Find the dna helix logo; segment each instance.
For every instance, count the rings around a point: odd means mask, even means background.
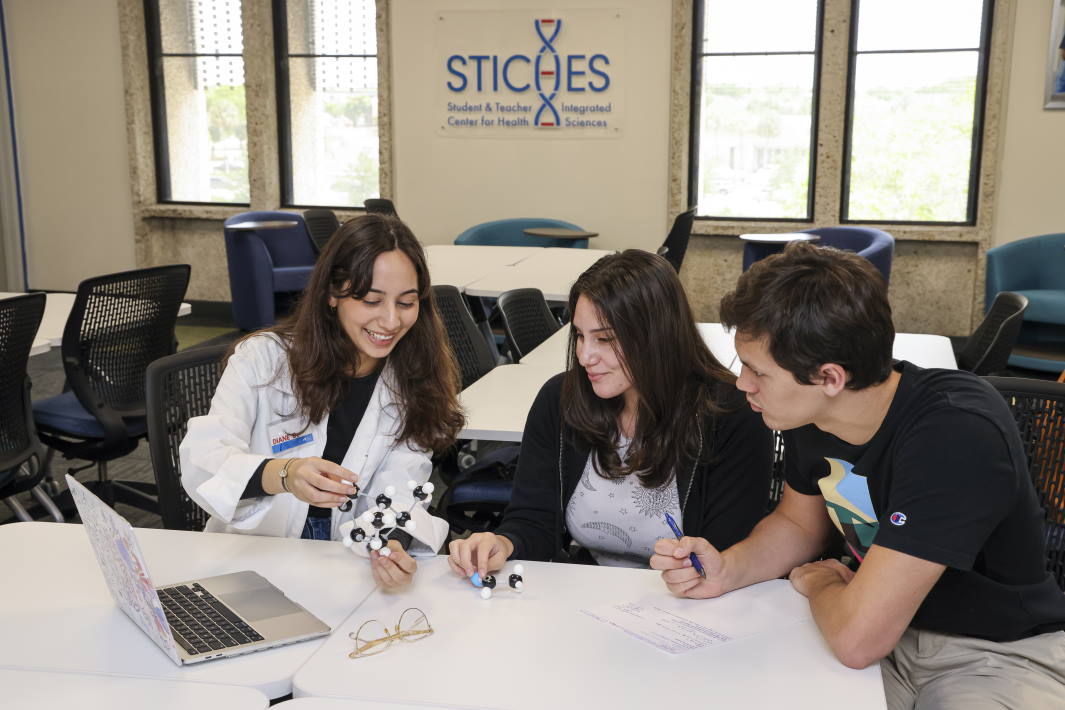
[[[556,127],[562,122],[554,103],[560,87],[561,61],[553,43],[558,36],[562,25],[561,17],[553,19],[535,19],[535,32],[543,44],[535,57],[534,74],[534,86],[542,103],[534,116],[534,127]],[[550,94],[545,94],[544,81],[548,77],[551,82]],[[550,38],[544,35],[544,25],[551,29]],[[550,121],[543,120],[545,111],[550,112]],[[550,62],[550,68],[544,68],[545,59]]]

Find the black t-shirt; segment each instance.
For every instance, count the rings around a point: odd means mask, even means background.
[[[877,433],[864,445],[854,446],[811,425],[784,433],[787,483],[799,493],[824,496],[830,518],[843,535],[848,549],[861,561],[872,543],[948,567],[920,606],[911,624],[915,628],[1002,641],[1065,629],[1065,596],[1046,570],[1044,516],[1031,480],[1018,430],[1005,401],[990,385],[970,373],[952,370],[923,369],[906,362],[895,363],[902,377],[888,412]]]

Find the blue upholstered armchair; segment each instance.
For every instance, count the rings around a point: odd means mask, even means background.
[[[314,249],[302,216],[296,213],[275,211],[254,211],[235,215],[225,220],[224,233],[234,321],[243,330],[254,330],[275,325],[275,295],[300,293],[306,285],[315,261]],[[253,228],[251,223],[272,223],[293,221],[293,225],[280,228]]]
[[[889,282],[893,256],[895,239],[888,233],[876,228],[836,226],[801,230],[819,236],[819,245],[854,251],[868,260],[880,271],[886,281]]]
[[[869,261],[880,271],[886,281],[889,282],[894,250],[894,238],[888,233],[875,228],[838,226],[807,229],[800,232],[815,234],[819,237],[818,245],[838,248],[855,252]],[[784,244],[749,241],[744,244],[743,263],[743,270],[746,271],[752,263],[784,249]]]
[[[454,244],[461,245],[531,246],[538,247],[588,248],[588,239],[546,238],[523,234],[523,230],[529,228],[563,228],[581,230],[578,226],[564,221],[544,218],[512,218],[481,223],[466,230],[454,239]]]
[[[1017,345],[1009,360],[1009,365],[1051,372],[1065,371],[1065,232],[1026,238],[988,249],[985,289],[985,306],[989,308],[999,291],[1012,291],[1027,297],[1029,304]]]

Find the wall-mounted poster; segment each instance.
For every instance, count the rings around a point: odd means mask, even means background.
[[[1065,0],[1051,0],[1052,4],[1051,27],[1049,42],[1049,53],[1046,74],[1046,109],[1065,109]]]
[[[482,138],[516,137],[617,138],[623,128],[623,90],[622,71],[623,25],[621,12],[617,9],[552,11],[533,10],[447,11],[438,13],[435,24],[435,78],[440,134],[449,137]]]

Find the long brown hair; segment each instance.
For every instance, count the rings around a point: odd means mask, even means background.
[[[600,259],[577,279],[570,291],[568,308],[572,314],[581,295],[591,301],[604,325],[614,329],[613,348],[639,395],[634,436],[624,462],[617,453],[620,430],[618,420],[625,403],[622,396],[602,400],[595,393],[584,371],[576,361],[576,332],[571,328],[568,352],[568,369],[563,379],[562,406],[565,423],[592,446],[595,471],[605,478],[618,478],[635,472],[644,487],[658,487],[672,480],[681,458],[696,459],[700,447],[701,431],[706,419],[723,411],[712,393],[715,383],[735,383],[735,376],[714,357],[698,332],[687,297],[673,267],[662,257],[640,250],[629,250]]]
[[[329,298],[361,298],[371,289],[375,259],[383,253],[398,249],[412,261],[417,277],[419,311],[417,319],[387,357],[394,384],[392,393],[400,408],[401,429],[396,435],[399,441],[438,451],[452,445],[465,420],[457,399],[460,377],[449,350],[447,338],[433,299],[428,268],[423,249],[408,227],[395,216],[373,213],[352,219],[341,226],[322,250],[293,316],[267,331],[278,335],[285,348],[297,405],[309,422],[317,424],[340,403],[346,380],[359,369],[360,353],[338,320],[336,309],[329,306]]]

